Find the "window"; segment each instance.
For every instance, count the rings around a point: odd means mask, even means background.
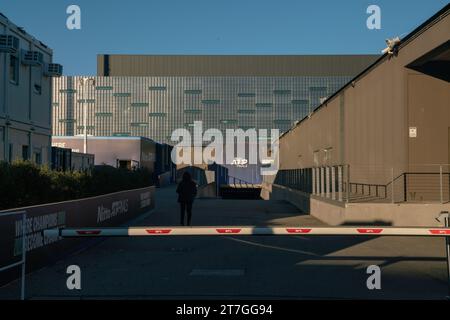
[[[78,99],[78,101],[77,99],[78,103],[85,103],[90,104],[95,103],[95,99]]]
[[[34,159],[33,159],[36,164],[41,165],[42,163],[42,154],[40,149],[39,148],[35,148],[34,153]]]
[[[131,93],[114,93],[113,96],[116,97],[131,97]]]
[[[311,87],[309,88],[311,92],[325,92],[327,91],[327,87]]]
[[[164,86],[150,86],[149,89],[151,91],[166,91],[167,88]]]
[[[113,113],[99,112],[100,113],[95,113],[95,116],[98,117],[112,117],[113,115]]]
[[[256,111],[257,110],[245,109],[241,109],[237,111],[240,114],[254,114]]]
[[[19,78],[19,61],[18,57],[14,56],[15,55],[10,55],[9,75],[9,78],[12,83],[17,84],[18,84]]]
[[[291,101],[293,105],[306,106],[310,105],[309,104],[309,100],[293,100]]]
[[[205,104],[209,105],[220,104],[220,100],[210,99],[212,100],[202,100],[202,103]]]
[[[8,152],[9,156],[8,156],[10,164],[13,160],[13,157],[14,147],[12,143],[11,144],[10,142]]]
[[[225,124],[232,124],[237,123],[237,120],[231,119],[227,119],[223,120],[220,120],[220,123]]]
[[[77,90],[73,89],[60,89],[59,92],[61,93],[72,94],[77,92]]]
[[[255,97],[257,95],[254,93],[238,93],[238,97],[241,98],[251,97]]]
[[[117,132],[112,134],[114,135],[112,136],[119,137],[126,137],[131,136],[131,133],[127,132]]]
[[[275,119],[273,122],[276,124],[290,124],[291,122],[291,120],[285,119]]]
[[[255,126],[239,126],[239,129],[241,129],[245,131],[252,129],[256,129]]]
[[[29,146],[25,145],[23,145],[22,148],[22,159],[24,160],[28,160],[29,158]]]
[[[152,113],[149,113],[149,116],[152,117],[165,117],[166,115],[166,113],[161,113],[156,112]]]
[[[134,107],[148,107],[149,105],[149,103],[139,102],[138,102],[131,103],[131,106]]]
[[[291,90],[275,90],[273,91],[274,95],[289,95],[291,94]]]
[[[202,110],[200,109],[185,109],[184,112],[186,114],[201,114],[202,112]]]
[[[185,90],[184,93],[187,94],[194,95],[198,95],[202,94],[202,90],[195,89],[197,90],[187,89],[189,90]]]
[[[37,67],[39,68],[32,68],[32,74],[33,88],[33,92],[38,95],[41,95],[42,93],[42,71],[41,67]]]
[[[272,103],[258,103],[257,102],[256,107],[261,108],[270,108],[272,107]]]
[[[134,122],[130,123],[130,126],[133,127],[147,127],[148,125],[148,123],[140,122]]]
[[[113,87],[111,86],[97,86],[96,85],[95,90],[100,91],[108,91],[113,90]]]

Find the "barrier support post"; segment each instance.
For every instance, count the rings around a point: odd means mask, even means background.
[[[22,258],[21,275],[22,279],[21,284],[21,300],[25,300],[25,288],[26,268],[26,213],[23,214],[22,231]]]
[[[447,275],[448,291],[447,299],[450,300],[450,237],[446,236],[448,237],[445,237],[446,245]],[[449,228],[450,224],[450,213],[447,211],[441,211],[439,216],[435,219],[438,221],[442,223],[442,218],[444,223],[445,228]]]
[[[450,299],[450,237],[446,237],[445,239],[446,243],[446,247],[447,263],[447,271],[448,279],[447,277],[448,285],[448,294],[447,299]],[[446,213],[445,222],[445,226],[447,229],[450,225],[450,215],[447,211]]]

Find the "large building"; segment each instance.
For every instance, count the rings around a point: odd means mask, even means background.
[[[169,56],[99,55],[98,60],[98,75],[82,86],[79,77],[64,77],[54,80],[53,107],[53,134],[63,136],[82,135],[86,126],[87,134],[94,136],[144,136],[161,143],[174,144],[170,137],[174,130],[180,128],[191,129],[195,121],[203,121],[203,130],[211,128],[224,129],[280,129],[283,133],[294,125],[296,121],[308,114],[325,99],[378,58],[372,55],[319,56]]]
[[[17,26],[0,13],[0,161],[12,161],[16,159],[22,159],[31,160],[39,164],[48,164],[51,156],[51,126],[52,122],[51,109],[52,76],[60,76],[62,72],[62,66],[52,63],[52,50],[44,44],[27,33],[24,29]]]

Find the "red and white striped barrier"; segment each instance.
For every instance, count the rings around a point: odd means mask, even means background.
[[[267,236],[289,236],[298,235],[307,236],[311,235],[324,236],[420,236],[443,237],[450,237],[450,228],[435,228],[413,227],[409,228],[389,227],[386,228],[382,227],[236,227],[140,227],[118,228],[73,228],[49,229],[44,231],[44,235],[48,236],[73,237],[123,237],[146,236],[256,236],[260,235]]]

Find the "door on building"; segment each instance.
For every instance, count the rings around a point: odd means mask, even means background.
[[[117,167],[121,169],[126,169],[131,170],[132,166],[132,164],[131,160],[122,160],[118,159],[117,162]]]

